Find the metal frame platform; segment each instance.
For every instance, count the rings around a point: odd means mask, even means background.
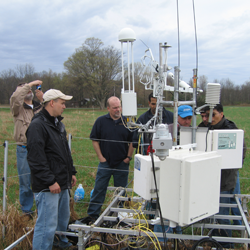
[[[221,207],[238,207],[242,216],[236,216],[230,215],[226,216],[217,214],[209,217],[202,221],[190,225],[192,232],[191,234],[179,234],[167,233],[167,239],[176,239],[198,241],[205,238],[211,238],[219,242],[223,242],[240,243],[245,245],[245,248],[250,242],[250,228],[246,216],[248,214],[246,205],[250,197],[250,195],[221,195],[221,197],[235,197],[236,204],[220,204]],[[139,230],[133,230],[119,229],[100,227],[103,222],[119,222],[118,213],[121,212],[137,215],[138,213],[149,214],[155,214],[155,211],[146,210],[146,201],[139,197],[134,197],[132,201],[137,201],[142,203],[142,206],[140,210],[128,209],[116,207],[122,201],[130,201],[132,198],[123,197],[124,189],[120,188],[118,193],[105,210],[92,225],[69,224],[69,228],[73,231],[75,231],[75,236],[78,237],[78,249],[81,250],[85,249],[85,245],[95,232],[102,233],[125,235],[152,237],[150,238],[163,237],[163,233],[151,232],[144,233],[146,232]],[[203,234],[204,229],[216,229],[227,229],[236,230],[241,232],[241,238],[233,237],[216,237]],[[136,219],[130,216],[121,220],[125,223],[131,224],[146,223],[150,225],[154,225],[156,220],[150,220]],[[216,224],[216,219],[242,220],[242,225],[228,225]],[[201,228],[201,232],[200,235],[194,235],[193,230],[195,228]],[[132,189],[126,189],[126,192],[132,192]],[[242,206],[238,199],[242,197]],[[117,188],[108,188],[110,189],[117,190]],[[168,225],[168,222],[164,222],[165,225]]]

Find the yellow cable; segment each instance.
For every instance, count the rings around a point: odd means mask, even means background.
[[[141,152],[139,150],[141,139],[141,135],[143,134],[140,134],[139,137],[138,144],[137,153]]]

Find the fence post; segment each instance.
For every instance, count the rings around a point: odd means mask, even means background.
[[[68,142],[70,150],[71,152],[71,147],[72,135],[70,133],[68,136]]]
[[[6,196],[7,182],[7,175],[8,159],[8,141],[5,141],[4,146],[5,147],[4,154],[4,175],[2,181],[3,179],[3,215],[6,211],[7,204],[6,200]],[[5,236],[5,225],[3,225],[3,239]]]

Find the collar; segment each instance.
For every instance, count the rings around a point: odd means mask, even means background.
[[[220,129],[225,121],[225,117],[223,114],[223,117],[221,121],[216,124],[211,126],[213,129]]]
[[[55,117],[50,115],[48,111],[44,108],[40,111],[44,114],[44,115],[52,124],[57,126],[58,124],[63,118],[62,116]]]
[[[33,110],[37,110],[37,109],[41,108],[41,104],[33,100],[32,99]],[[29,105],[24,102],[23,103],[23,107],[26,109],[32,109]]]
[[[125,118],[122,114],[121,117],[119,119],[115,120],[111,117],[109,113],[108,113],[104,116],[107,116],[105,117],[114,121],[118,121],[122,119],[121,118],[124,120],[126,120],[126,116]]]

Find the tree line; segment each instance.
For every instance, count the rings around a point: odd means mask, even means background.
[[[42,90],[45,91],[51,88],[58,89],[67,94],[75,97],[69,102],[68,107],[98,107],[104,110],[107,99],[113,95],[120,97],[122,87],[121,70],[121,51],[111,46],[104,46],[103,42],[97,38],[92,37],[86,39],[82,46],[76,49],[74,53],[64,63],[65,72],[59,73],[53,72],[52,70],[39,72],[35,72],[35,68],[31,64],[17,65],[15,69],[11,69],[0,72],[0,104],[9,104],[9,99],[19,82],[29,82],[38,79],[43,81]],[[220,80],[214,79],[213,82],[221,84],[221,103],[224,105],[235,105],[250,104],[250,80],[241,85],[235,85],[229,78]],[[138,62],[134,64],[135,72],[135,90],[137,94],[137,99],[138,107],[148,106],[148,96],[151,91],[145,89],[144,85],[140,83],[142,68],[142,64]],[[198,87],[205,92],[199,93],[197,97],[198,106],[203,105],[205,101],[206,87],[208,80],[207,76],[203,75],[198,77]],[[189,94],[181,93],[179,96],[181,100],[189,100],[193,97]],[[165,100],[173,100],[173,93],[165,92]],[[192,79],[190,79],[189,84],[192,85]]]

